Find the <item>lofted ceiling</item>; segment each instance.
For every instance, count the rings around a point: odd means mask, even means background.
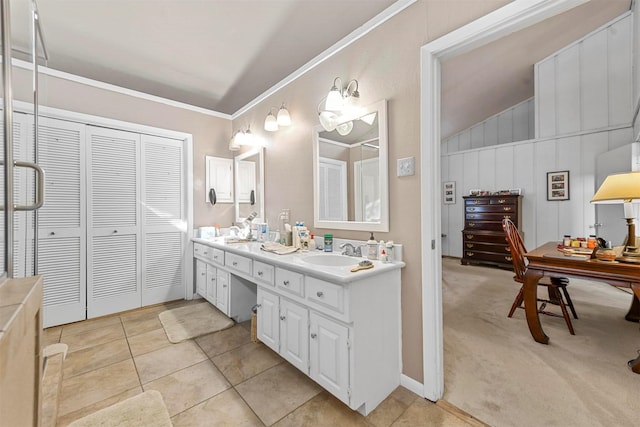
[[[568,11],[466,53],[442,62],[442,73],[441,136],[446,138],[533,96],[534,92],[534,64],[630,10],[632,0],[592,0]]]
[[[47,66],[57,70],[230,115],[234,114],[288,76],[378,15],[408,1],[384,0],[37,0],[44,38],[49,55]],[[630,9],[631,0],[592,0],[563,14],[457,57],[444,61],[442,69],[442,132],[443,138],[464,129],[533,95],[533,64]],[[421,2],[449,2],[453,12],[456,0],[417,0]],[[12,6],[23,0],[12,0]]]
[[[46,45],[49,55],[48,67],[81,76],[223,113],[232,114],[393,4],[396,0],[102,0],[37,0]]]

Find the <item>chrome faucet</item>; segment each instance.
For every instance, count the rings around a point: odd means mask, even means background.
[[[356,247],[352,244],[348,242],[347,242],[340,245],[338,248],[343,249],[342,254],[343,255],[350,256],[361,257],[361,248],[360,246]]]

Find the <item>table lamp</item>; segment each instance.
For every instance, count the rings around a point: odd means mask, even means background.
[[[640,203],[640,172],[630,172],[626,173],[608,175],[593,197],[591,202],[597,204],[624,204],[624,216],[627,222],[628,228],[628,234],[625,249],[630,252],[636,252],[636,237],[634,217],[632,203]],[[636,255],[640,256],[640,252]]]

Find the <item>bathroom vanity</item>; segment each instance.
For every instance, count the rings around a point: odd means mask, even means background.
[[[258,339],[351,408],[367,415],[400,384],[401,366],[401,314],[400,287],[402,262],[388,264],[373,260],[374,268],[350,272],[363,259],[318,251],[279,255],[263,251],[259,242],[227,243],[220,239],[216,241],[193,239],[196,292],[237,322],[251,318],[251,307],[257,304]]]

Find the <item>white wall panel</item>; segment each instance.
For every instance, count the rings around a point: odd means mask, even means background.
[[[632,43],[631,36],[632,32],[631,21],[631,15],[627,18],[616,22],[613,26],[608,29],[608,43],[609,85],[609,126],[629,124],[632,118]]]
[[[560,206],[558,201],[548,202],[547,197],[546,186],[547,178],[546,173],[565,169],[559,167],[557,163],[556,140],[547,140],[535,144],[534,155],[533,157],[536,168],[535,180],[536,186],[539,190],[533,195],[536,199],[536,205],[538,208],[545,206],[545,210],[541,212],[539,208],[536,216],[536,242],[544,242],[556,239],[558,238],[558,215]]]
[[[479,172],[477,182],[477,188],[494,191],[500,189],[496,187],[499,186],[496,182],[496,159],[495,155],[496,151],[495,148],[484,150],[475,151],[477,158],[477,168]]]
[[[469,194],[470,189],[480,188],[480,184],[479,182],[480,178],[479,169],[480,165],[478,163],[478,150],[474,151],[468,152],[463,153],[463,168],[464,172],[462,186],[462,194]],[[483,174],[487,174],[487,171],[483,170]]]
[[[484,122],[484,146],[490,146],[498,144],[498,127],[497,118],[495,116],[491,118]]]
[[[513,161],[514,155],[514,149],[512,145],[495,148],[495,176],[496,190],[505,190],[514,188],[514,165]]]
[[[569,134],[581,130],[580,98],[581,98],[579,45],[573,45],[557,56],[556,65],[556,100],[556,117],[557,121],[556,128],[559,135]]]
[[[583,215],[583,211],[588,208],[589,198],[585,203],[584,196],[584,180],[582,176],[581,145],[581,137],[571,137],[569,138],[561,139],[557,141],[557,164],[562,166],[560,170],[569,170],[569,200],[550,202],[557,205],[558,209],[558,224],[557,235],[553,239],[559,239],[562,235],[567,234],[574,236],[584,236],[588,235],[587,231],[582,221]]]
[[[524,234],[525,244],[528,247],[535,247],[535,238],[537,209],[537,205],[535,195],[537,191],[535,178],[537,171],[533,161],[534,149],[534,143],[514,144],[513,151],[514,179],[513,188],[519,188],[523,191],[522,206],[522,225],[521,230]]]
[[[535,95],[534,99],[536,104],[536,138],[540,138],[549,137],[557,134],[556,125],[556,102],[555,98],[556,88],[556,77],[555,57],[554,57],[537,64],[534,68],[535,72]]]
[[[581,83],[591,89],[583,90],[581,102],[583,126],[588,129],[596,129],[608,126],[608,102],[604,102],[607,98],[608,86],[602,83],[607,81],[608,66],[607,65],[607,32],[601,31],[586,39],[580,44],[581,50]]]
[[[513,132],[511,141],[521,141],[531,139],[534,137],[532,133],[530,135],[529,126],[529,117],[533,103],[531,99],[526,102],[515,105],[511,113]]]
[[[471,146],[470,148],[479,148],[484,146],[484,141],[485,135],[483,123],[476,125],[471,128],[471,138],[470,142]]]
[[[515,141],[513,138],[513,110],[509,110],[503,113],[497,117],[497,143],[502,144],[511,142]]]
[[[471,146],[471,131],[472,130],[468,129],[464,131],[463,131],[458,134],[459,148],[458,152],[459,151],[465,149],[469,149]]]

